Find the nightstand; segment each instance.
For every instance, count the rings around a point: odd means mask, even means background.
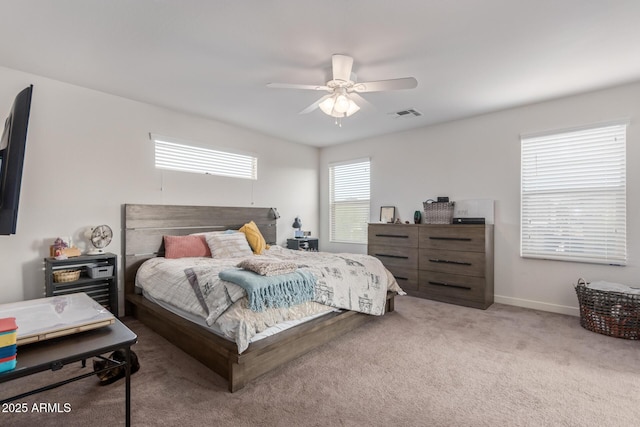
[[[287,239],[287,248],[290,249],[297,250],[314,251],[318,251],[318,238],[294,238],[290,239]]]
[[[49,257],[44,259],[45,269],[45,289],[47,297],[62,295],[78,292],[84,292],[109,310],[117,317],[118,313],[118,288],[117,255],[110,253],[95,255],[84,255],[61,260]],[[56,282],[55,272],[62,270],[79,270],[79,275],[76,280]]]

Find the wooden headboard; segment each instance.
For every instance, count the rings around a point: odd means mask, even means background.
[[[199,206],[161,205],[123,204],[124,244],[124,265],[125,295],[134,293],[135,276],[138,269],[145,260],[155,257],[164,255],[163,235],[186,235],[199,232],[233,229],[237,229],[249,221],[254,221],[269,244],[275,244],[277,237],[276,219],[271,208]]]

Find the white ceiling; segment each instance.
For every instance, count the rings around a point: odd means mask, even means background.
[[[0,65],[156,105],[227,122],[293,141],[316,146],[326,146],[456,119],[553,98],[640,80],[640,1],[636,0],[298,0],[0,0]],[[265,88],[267,82],[325,84],[334,53],[351,55],[359,82],[412,76],[418,79],[417,89],[363,95],[375,108],[364,108],[337,127],[332,118],[317,110],[304,116],[297,113],[325,93]],[[412,108],[424,113],[421,117],[395,118],[389,113]]]

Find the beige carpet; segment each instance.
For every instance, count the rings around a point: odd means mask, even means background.
[[[607,337],[584,330],[576,318],[496,304],[484,311],[409,297],[398,297],[395,312],[373,322],[256,380],[237,393],[229,394],[224,381],[134,319],[124,320],[140,337],[134,349],[139,355],[142,367],[132,378],[133,426],[362,426],[634,426],[640,424],[640,342]],[[124,381],[101,388],[93,377],[23,400],[30,405],[34,402],[71,404],[70,413],[0,413],[0,426],[49,426],[123,425],[124,412]],[[82,371],[78,363],[55,373],[40,374],[2,386],[0,397],[7,397],[60,376]]]

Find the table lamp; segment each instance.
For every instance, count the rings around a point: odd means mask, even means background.
[[[294,231],[294,237],[297,238],[303,237],[303,233],[301,230],[302,225],[299,217],[296,217],[292,225],[293,229],[298,229]]]

